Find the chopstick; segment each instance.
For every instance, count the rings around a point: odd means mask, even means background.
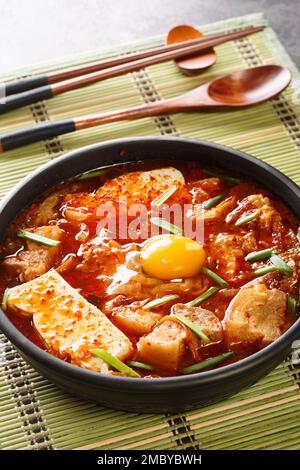
[[[75,67],[65,69],[57,71],[51,72],[47,74],[13,81],[6,84],[6,96],[37,88],[65,80],[113,67],[133,61],[173,51],[186,46],[200,44],[204,45],[209,41],[228,37],[230,41],[230,36],[236,33],[221,33],[219,34],[207,36],[203,38],[184,41],[180,43],[163,46],[126,55],[119,57],[98,62],[94,62]],[[263,30],[264,26],[259,27],[250,27],[240,31],[246,34],[252,34]]]
[[[139,53],[108,61],[58,72],[48,76],[36,77],[27,80],[22,86],[35,86],[43,81],[47,81],[46,85],[7,97],[6,102],[0,105],[0,115],[8,111],[43,100],[48,99],[62,93],[89,85],[105,79],[111,78],[152,65],[170,60],[192,55],[202,50],[225,43],[232,40],[239,39],[263,30],[264,26],[249,28],[235,32],[219,34],[201,39],[188,41],[177,44]],[[82,75],[89,67],[100,68],[93,72]],[[56,81],[60,78],[69,76],[73,74],[73,78],[69,78],[62,81]],[[10,91],[16,88],[16,82],[12,82]],[[54,83],[49,83],[48,80],[54,80]],[[111,66],[112,61],[115,65]],[[107,68],[107,64],[111,65]]]

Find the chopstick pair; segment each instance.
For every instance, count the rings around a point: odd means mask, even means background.
[[[235,109],[261,103],[273,98],[283,91],[291,81],[291,73],[287,68],[279,65],[264,65],[256,67],[237,71],[202,84],[188,92],[171,98],[129,108],[108,112],[76,117],[59,121],[52,121],[32,127],[16,130],[0,136],[0,152],[13,149],[21,146],[75,131],[118,121],[138,119],[142,118],[182,112],[193,112],[210,109],[214,110]]]
[[[43,100],[49,99],[57,95],[92,84],[105,79],[111,78],[137,70],[147,66],[164,62],[170,60],[177,59],[191,55],[203,50],[262,31],[264,26],[246,28],[239,31],[228,33],[223,33],[167,46],[163,46],[158,48],[144,51],[113,59],[72,68],[26,79],[10,82],[5,85],[5,90],[6,98],[4,103],[0,104],[0,114]]]

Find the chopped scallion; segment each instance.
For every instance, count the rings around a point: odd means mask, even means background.
[[[223,287],[227,287],[229,284],[218,275],[209,269],[210,268],[204,267],[202,270],[203,274],[207,275],[209,277],[215,282],[221,286]]]
[[[258,211],[257,211],[245,216],[241,216],[235,223],[234,225],[236,226],[240,226],[245,224],[253,220],[257,217],[258,213]]]
[[[107,168],[103,169],[95,170],[85,173],[84,173],[78,177],[79,180],[83,180],[93,178],[101,175],[107,172]]]
[[[288,293],[287,302],[287,307],[288,313],[294,316],[296,314],[297,306],[297,300],[294,298],[289,294]]]
[[[238,184],[242,181],[239,178],[226,175],[224,175],[220,173],[212,171],[213,170],[204,169],[203,172],[208,175],[211,176],[219,177],[219,178],[224,180],[225,181],[236,184]]]
[[[292,274],[292,270],[288,264],[280,257],[277,255],[275,255],[273,254],[270,259],[270,262],[279,269],[282,273],[286,275],[290,275]]]
[[[193,300],[185,304],[188,306],[196,306],[200,303],[207,299],[220,289],[216,287],[210,287],[209,289]]]
[[[206,369],[226,360],[227,359],[233,356],[234,353],[231,351],[224,353],[214,357],[207,359],[204,360],[200,362],[187,367],[181,370],[183,371],[180,372],[188,374],[198,372],[204,369]]]
[[[101,358],[101,359],[107,363],[115,369],[120,372],[133,377],[140,377],[140,375],[135,371],[127,365],[103,349],[91,349],[90,352],[97,357]]]
[[[25,230],[20,230],[17,235],[18,237],[30,240],[34,242],[42,244],[48,246],[56,246],[61,242],[57,240],[56,240],[36,234],[37,233],[27,231]]]
[[[162,193],[162,194],[152,201],[151,205],[157,207],[159,207],[169,199],[177,190],[177,186],[171,186],[169,189]]]
[[[245,258],[246,261],[253,262],[259,260],[266,259],[270,258],[273,254],[277,252],[278,251],[271,249],[273,248],[269,248],[267,249],[266,249],[254,252],[250,252]]]
[[[300,244],[300,226],[298,227],[297,236],[298,241]]]
[[[168,302],[177,299],[179,296],[176,294],[172,294],[174,295],[167,295],[161,298],[155,299],[142,306],[142,309],[146,309],[147,310],[151,308],[153,308],[157,306],[162,305]]]
[[[150,222],[165,230],[176,235],[182,235],[182,231],[181,228],[178,227],[161,218],[157,217],[152,217]]]
[[[142,362],[136,361],[131,361],[127,362],[127,364],[128,366],[152,371],[155,370],[155,367],[151,365]]]
[[[269,265],[258,269],[254,271],[254,274],[257,276],[261,276],[275,271],[279,271],[279,268],[275,266],[271,265]]]
[[[225,195],[225,193],[221,193],[209,199],[203,203],[203,208],[207,210],[213,207],[222,200]]]
[[[6,288],[4,292],[2,300],[2,304],[1,306],[3,311],[6,311],[7,309],[7,304],[9,296],[9,293],[10,289],[8,288]]]
[[[180,322],[186,326],[193,332],[198,336],[200,337],[204,344],[208,344],[212,342],[210,340],[201,330],[201,329],[196,326],[193,322],[183,315],[181,314],[174,314],[174,317],[178,319]]]

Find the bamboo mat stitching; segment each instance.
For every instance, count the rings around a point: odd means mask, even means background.
[[[131,74],[136,85],[145,103],[151,103],[162,100],[159,93],[156,89],[154,84],[151,79],[148,73],[144,68]],[[159,130],[162,135],[169,135],[180,136],[170,116],[166,115],[164,116],[159,116],[154,118],[154,121]]]
[[[50,120],[46,105],[43,101],[32,104],[30,107],[30,110],[37,124],[45,123]],[[62,144],[57,136],[43,141],[44,143],[45,149],[49,155],[51,159],[53,159],[64,151]]]
[[[291,372],[292,375],[300,390],[300,363],[296,363],[291,360],[291,356],[290,354],[285,362],[287,365],[287,366]],[[295,355],[298,355],[298,359],[300,356],[300,348],[299,351],[294,351]]]
[[[30,381],[27,375],[28,364],[22,360],[21,356],[17,352],[6,338],[1,334],[1,341],[4,351],[5,361],[3,365],[7,382],[9,385],[11,395],[15,403],[24,432],[25,437],[31,449],[49,450],[53,448],[46,423],[44,419],[42,410],[40,408],[35,392],[31,386]]]
[[[40,101],[29,106],[30,111],[34,119],[37,124],[46,123],[44,122],[51,121],[44,101]],[[63,147],[58,137],[54,137],[43,141],[46,152],[49,154],[50,158],[54,158],[60,154],[64,151]],[[16,77],[16,80],[30,78],[33,74],[26,74],[20,75]]]
[[[189,450],[200,450],[200,444],[199,440],[197,440],[195,435],[191,428],[191,426],[188,420],[187,416],[183,415],[177,416],[167,415],[167,421],[172,429],[177,445],[182,449]]]

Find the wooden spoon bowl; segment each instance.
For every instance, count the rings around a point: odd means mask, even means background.
[[[291,79],[290,71],[287,68],[276,65],[266,65],[240,71],[221,77],[210,82],[207,91],[208,96],[216,103],[229,106],[247,106],[263,102],[279,94],[289,83]]]
[[[213,47],[206,50],[183,59],[182,58],[175,60],[176,63],[180,70],[187,75],[193,75],[197,74],[201,72],[205,69],[215,64],[217,57]],[[171,29],[168,34],[166,42],[168,46],[169,45],[178,43],[183,42],[188,40],[197,39],[204,37],[204,34],[195,28],[191,26],[185,25],[180,25]]]

